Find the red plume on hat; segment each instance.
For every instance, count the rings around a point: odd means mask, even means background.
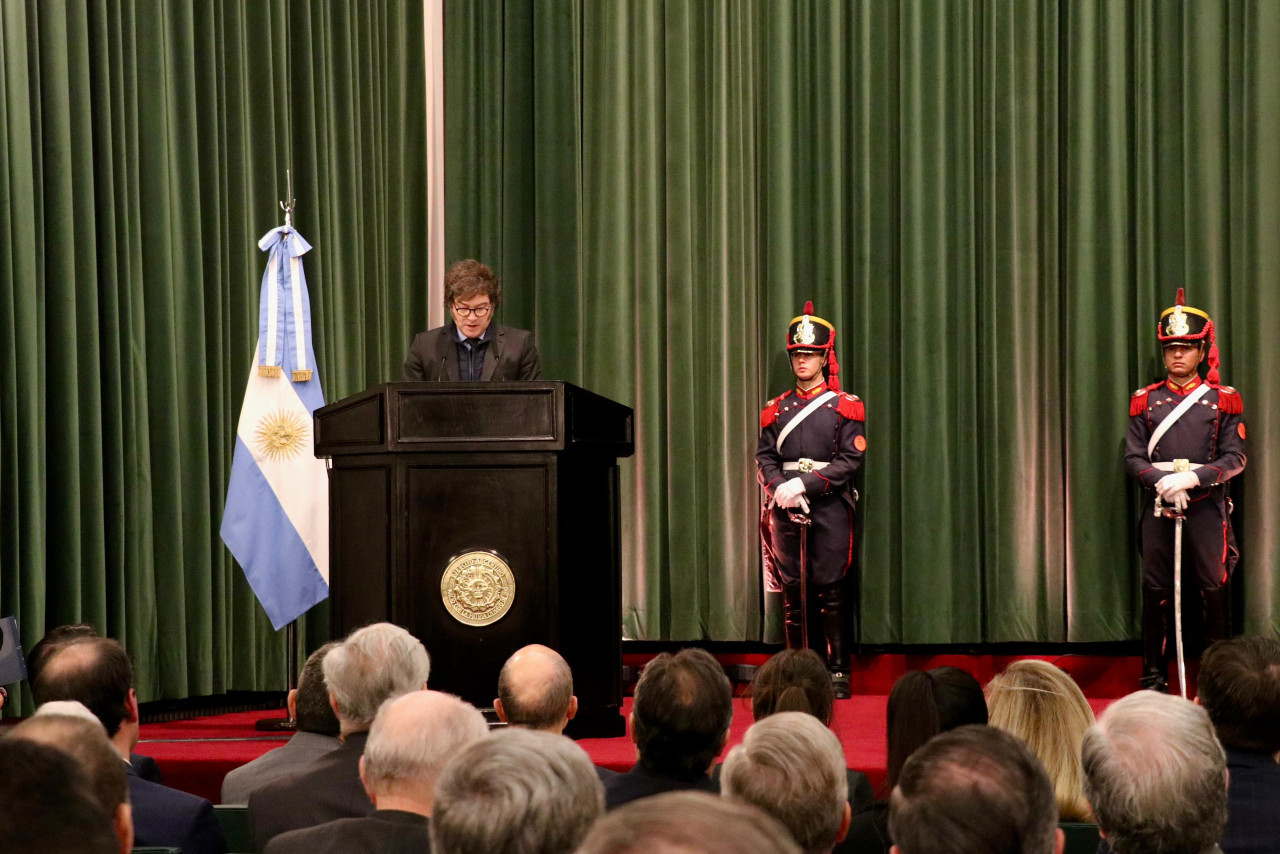
[[[1209,343],[1209,347],[1207,359],[1208,370],[1206,376],[1208,382],[1216,385],[1221,383],[1219,370],[1220,362],[1219,352],[1216,344],[1216,336],[1213,322],[1210,318],[1206,324],[1205,336]],[[1176,295],[1175,305],[1185,306],[1185,293],[1183,288],[1179,288]]]
[[[828,355],[826,370],[828,387],[832,390],[839,391],[839,365],[835,354],[834,345],[836,331],[833,325],[814,314],[813,302],[810,300],[805,303],[802,315],[794,319],[789,327],[788,336],[788,350],[797,349],[824,350]],[[802,343],[800,336],[807,326],[808,343]],[[819,334],[816,341],[813,331],[815,327],[810,325],[810,320],[815,324]]]

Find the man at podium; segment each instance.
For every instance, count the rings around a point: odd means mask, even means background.
[[[501,306],[502,286],[490,267],[474,259],[455,262],[445,274],[445,304],[452,318],[449,324],[416,335],[404,364],[404,379],[412,381],[535,381],[541,379],[540,359],[529,331],[492,323],[494,313]]]

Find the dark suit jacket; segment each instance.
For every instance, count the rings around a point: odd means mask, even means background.
[[[375,810],[359,778],[359,762],[368,736],[367,732],[348,734],[341,746],[316,760],[296,774],[260,787],[250,795],[248,805],[256,850],[262,851],[270,839],[287,831],[311,827],[338,819],[367,816]]]
[[[271,750],[254,760],[229,772],[224,779],[221,790],[221,803],[226,804],[246,804],[251,793],[262,786],[300,772],[317,759],[339,747],[341,743],[336,737],[303,731],[295,733],[287,743]]]
[[[140,778],[159,784],[163,784],[161,771],[155,759],[149,756],[137,753],[130,753],[129,762]]]
[[[1227,791],[1229,818],[1220,844],[1225,854],[1256,854],[1280,851],[1280,767],[1269,754],[1226,748],[1229,783]]]
[[[481,377],[481,381],[532,381],[542,379],[539,355],[529,331],[492,323],[487,331],[491,341],[486,349],[485,359]],[[414,381],[460,381],[455,326],[451,323],[416,335],[404,364],[404,379]]]
[[[128,785],[137,847],[178,847],[186,854],[226,854],[227,844],[210,802],[197,796],[142,779],[130,764],[128,768]]]
[[[264,849],[263,854],[426,854],[430,851],[429,821],[427,817],[399,810],[377,810],[366,817],[341,819],[310,828],[291,831],[275,837]]]
[[[606,810],[611,810],[622,805],[641,798],[673,791],[693,790],[719,794],[719,784],[706,776],[694,778],[681,778],[646,768],[638,762],[631,770],[624,774],[618,774],[604,781]]]

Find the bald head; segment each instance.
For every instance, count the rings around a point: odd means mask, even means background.
[[[546,646],[535,644],[521,648],[507,660],[500,673],[495,709],[501,718],[511,725],[558,733],[562,732],[568,721],[576,714],[577,700],[573,693],[572,674],[568,665],[560,654]]]
[[[455,696],[435,691],[424,690],[414,692],[386,701],[379,709],[372,725],[361,763],[361,775],[370,797],[380,809],[397,808],[429,815],[437,780],[450,757],[488,734],[488,726],[479,710]]]

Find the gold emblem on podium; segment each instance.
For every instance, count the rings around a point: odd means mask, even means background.
[[[445,569],[441,581],[441,594],[445,607],[454,618],[467,625],[480,627],[499,621],[510,609],[515,595],[515,578],[507,562],[495,552],[475,550],[463,553],[453,558]]]

